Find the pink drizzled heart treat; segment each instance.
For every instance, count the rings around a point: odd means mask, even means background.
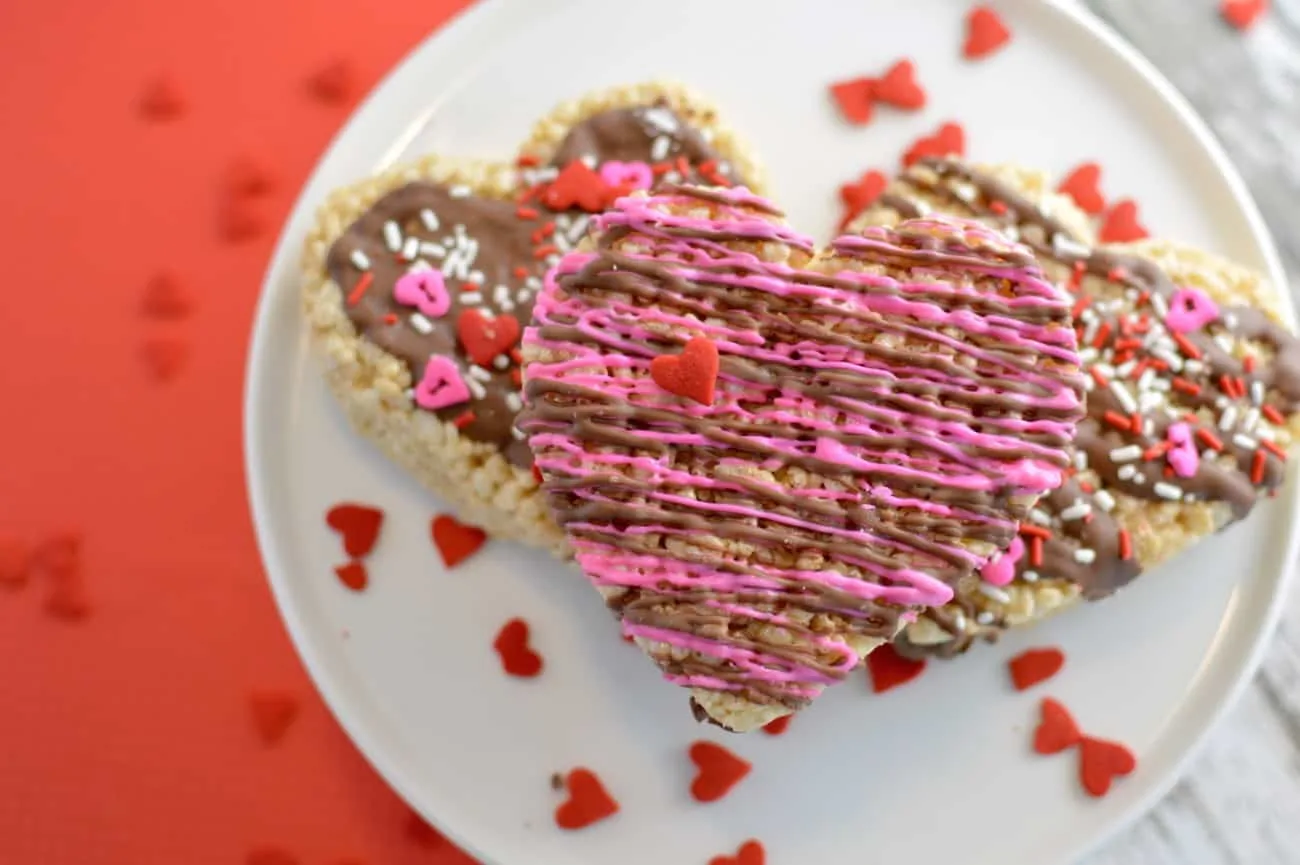
[[[840,238],[825,252],[786,224],[775,206],[743,189],[668,186],[658,194],[624,197],[594,222],[590,238],[548,274],[523,339],[526,407],[522,417],[553,514],[566,533],[581,567],[668,680],[690,689],[695,714],[734,731],[752,730],[804,706],[897,632],[905,614],[951,600],[955,588],[1012,543],[1018,521],[1040,495],[1060,483],[1082,404],[1078,354],[1063,293],[1046,281],[1026,249],[970,222],[928,218]]]

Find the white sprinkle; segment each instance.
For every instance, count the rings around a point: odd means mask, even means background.
[[[1162,321],[1168,316],[1169,310],[1168,304],[1165,298],[1158,293],[1153,293],[1150,298],[1150,303],[1158,319]]]
[[[1258,442],[1249,436],[1239,433],[1234,435],[1232,441],[1239,447],[1246,450],[1255,450],[1258,446]]]
[[[1235,428],[1238,417],[1238,411],[1236,407],[1230,405],[1225,408],[1220,416],[1218,425],[1220,430],[1227,432]]]
[[[1153,491],[1162,498],[1173,501],[1181,500],[1183,495],[1181,489],[1174,485],[1164,481],[1158,481],[1153,486]]]
[[[437,231],[440,225],[437,217],[433,210],[427,208],[420,210],[420,217],[423,224],[429,232]]]
[[[548,267],[554,267],[559,263],[560,259],[559,255],[552,254],[545,257],[545,262]]]
[[[519,412],[522,408],[522,401],[518,393],[511,392],[506,394],[505,400],[508,409],[514,412]]]
[[[1139,397],[1139,412],[1147,412],[1161,405],[1164,401],[1163,396],[1154,390],[1149,390],[1142,393]]]
[[[1225,313],[1222,317],[1222,322],[1225,328],[1232,330],[1236,329],[1238,322],[1237,316],[1232,313]]]
[[[1184,362],[1180,356],[1174,352],[1166,348],[1162,348],[1151,351],[1152,356],[1165,362],[1170,368],[1172,372],[1177,373],[1183,370],[1185,366]],[[1189,360],[1187,364],[1192,363]]]
[[[1146,476],[1139,471],[1135,470],[1131,480],[1136,485],[1141,485],[1146,483]]]
[[[1143,451],[1140,445],[1135,444],[1114,448],[1109,453],[1109,457],[1112,462],[1119,463],[1128,463],[1138,460],[1141,456]]]
[[[1204,370],[1204,365],[1202,361],[1194,359],[1189,359],[1182,363],[1182,370],[1189,375],[1196,375],[1200,373]]]
[[[1128,464],[1126,465],[1122,465],[1117,472],[1117,476],[1122,480],[1129,481],[1133,480],[1137,473],[1135,466]]]
[[[1115,376],[1116,372],[1112,365],[1105,363],[1099,363],[1094,365],[1099,373],[1101,373],[1104,378],[1112,378]]]
[[[913,205],[917,214],[922,217],[930,215],[932,212],[932,207],[924,200],[917,199],[911,202]]]
[[[1067,522],[1082,519],[1091,513],[1092,509],[1090,505],[1080,500],[1076,500],[1076,502],[1064,510],[1060,514],[1060,520]]]
[[[458,239],[466,237],[466,229],[464,224],[456,223],[458,224],[453,225],[453,233]]]
[[[1088,316],[1089,310],[1085,310],[1080,316],[1080,320],[1085,323],[1085,329],[1081,339],[1082,343],[1087,344],[1091,343],[1094,339],[1099,329],[1099,320],[1094,316]]]
[[[579,160],[589,168],[594,169],[596,166],[597,160],[594,154],[584,154]]]
[[[1126,414],[1131,414],[1139,410],[1136,402],[1124,383],[1116,379],[1111,379],[1109,383],[1110,389]]]
[[[1091,376],[1085,376],[1081,381],[1084,391],[1090,393],[1095,389],[1096,385],[1095,381],[1093,380]]]
[[[1099,353],[1097,349],[1090,346],[1080,350],[1079,355],[1081,363],[1085,365],[1089,365],[1095,362],[1099,358]]]
[[[650,154],[652,162],[661,162],[666,158],[671,148],[673,141],[668,135],[660,135],[653,140]]]
[[[433,331],[433,325],[430,320],[420,313],[416,312],[411,314],[408,319],[412,328],[421,334],[427,334]]]
[[[1230,404],[1230,400],[1224,395],[1220,395],[1215,398],[1215,400],[1213,404],[1216,409],[1221,410],[1226,409]]]
[[[1168,393],[1172,388],[1172,384],[1170,379],[1160,377],[1153,380],[1150,384],[1150,389],[1162,393]]]
[[[965,617],[961,610],[956,610],[953,614],[953,623],[955,628],[960,632],[964,632],[967,626],[967,622]]]
[[[1146,391],[1151,389],[1152,383],[1155,379],[1157,375],[1157,370],[1149,368],[1142,373],[1137,382],[1137,387],[1139,391]]]
[[[1052,249],[1055,256],[1059,258],[1086,258],[1090,252],[1088,247],[1070,238],[1062,232],[1058,232],[1053,235],[1052,242]]]
[[[567,232],[568,239],[572,242],[577,242],[586,232],[589,222],[589,217],[585,214],[574,218],[570,227]]]
[[[526,303],[531,297],[531,292],[527,289],[521,289],[515,293],[515,302],[521,304]]]
[[[1124,295],[1125,300],[1131,303],[1135,303],[1140,293],[1134,288],[1130,287],[1125,289]]]
[[[1039,579],[1039,575],[1036,571],[1026,570],[1020,576],[1023,581],[1031,583],[1035,582]]]
[[[965,203],[969,204],[975,201],[978,196],[978,191],[974,185],[965,182],[957,181],[950,182],[950,189],[957,198]]]
[[[978,588],[985,596],[1001,604],[1009,604],[1012,600],[1010,595],[1002,589],[991,585],[987,583],[981,583]]]
[[[476,364],[471,364],[468,369],[467,372],[470,377],[477,380],[486,382],[491,381],[492,375],[490,371]]]
[[[482,303],[483,297],[480,292],[464,292],[458,295],[460,303],[464,305],[476,305]]]
[[[456,238],[452,236],[446,236],[441,240],[441,244],[445,247],[449,249],[457,245],[456,242]]]
[[[419,251],[422,255],[433,258],[443,258],[447,251],[441,246],[437,244],[425,241],[420,243]]]
[[[493,365],[495,369],[503,371],[509,368],[510,364],[510,360],[507,356],[502,354],[494,358]]]
[[[656,106],[645,109],[641,113],[641,119],[652,127],[663,132],[672,133],[678,129],[678,123],[673,113],[666,108]]]
[[[1266,426],[1260,426],[1255,432],[1256,437],[1265,441],[1275,441],[1276,437],[1275,431]]]
[[[982,611],[975,617],[978,624],[985,625],[989,625],[993,623],[995,619],[994,614],[988,611]]]
[[[449,188],[448,193],[450,197],[458,199],[467,197],[472,193],[469,187],[465,185],[456,185]]]
[[[1116,368],[1116,375],[1121,378],[1128,378],[1131,373],[1136,367],[1137,361],[1135,360],[1131,360],[1122,364]]]
[[[370,260],[361,249],[354,249],[350,255],[350,259],[354,267],[359,270],[364,271],[370,269]]]
[[[1075,451],[1073,459],[1074,465],[1077,471],[1085,471],[1088,467],[1088,456],[1086,452],[1080,449]]]
[[[1232,354],[1234,347],[1233,341],[1224,333],[1218,333],[1213,338],[1214,342],[1227,354]]]
[[[475,399],[482,400],[486,395],[486,391],[482,383],[470,377],[466,382],[467,387]]]
[[[1098,489],[1093,496],[1095,504],[1104,512],[1110,513],[1115,505],[1115,501],[1112,495],[1107,491],[1103,489]]]
[[[1020,233],[1018,227],[1014,225],[1007,225],[1002,230],[1002,232],[1007,239],[1013,242],[1017,242],[1020,238]]]
[[[493,300],[499,304],[509,298],[509,286],[502,284],[497,284],[493,290]]]
[[[1051,525],[1052,519],[1045,511],[1040,508],[1034,507],[1029,513],[1029,517],[1031,521],[1037,524],[1045,526]]]
[[[392,252],[396,253],[402,247],[402,236],[401,231],[396,222],[392,220],[387,220],[383,227],[383,234],[386,246]]]
[[[542,282],[536,277],[530,276],[525,279],[524,286],[533,291],[539,291],[542,287]]]
[[[417,258],[419,249],[420,241],[413,235],[407,237],[403,245],[401,256],[405,261],[413,261]]]
[[[1090,548],[1081,548],[1074,551],[1073,557],[1075,561],[1081,564],[1092,564],[1096,558],[1096,551]]]
[[[1260,409],[1252,407],[1245,412],[1242,423],[1240,426],[1241,431],[1248,434],[1255,432],[1261,417]]]
[[[466,255],[466,266],[469,267],[473,265],[479,252],[479,244],[477,240],[471,239],[467,240]]]
[[[467,280],[469,282],[476,285],[482,285],[485,280],[484,274],[480,271],[475,270],[468,273]]]
[[[511,432],[513,438],[517,440],[523,440],[525,436],[523,432],[516,427],[512,427]]]
[[[1250,390],[1251,403],[1257,407],[1263,404],[1265,396],[1265,387],[1262,380],[1256,380],[1251,383]]]

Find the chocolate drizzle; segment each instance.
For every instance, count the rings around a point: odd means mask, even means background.
[[[567,257],[553,273],[524,344],[530,360],[522,427],[530,435],[553,514],[569,536],[581,564],[635,637],[675,648],[658,662],[671,680],[796,709],[857,664],[844,635],[890,639],[904,610],[946,599],[982,558],[970,548],[1005,549],[1032,498],[1021,470],[1065,469],[1082,391],[1067,310],[1027,252],[976,226],[930,222],[837,242],[825,268],[772,264],[746,251],[752,244],[783,245],[797,263],[813,252],[811,241],[786,229],[769,203],[743,192],[671,186],[650,200],[626,200],[598,219],[595,251]],[[696,328],[708,332],[719,349],[725,394],[703,408],[665,397],[646,372],[653,358],[676,352]],[[978,289],[953,287],[965,278],[985,280]],[[694,219],[703,204],[722,216]]]
[[[541,204],[538,192],[559,168],[578,158],[595,165],[609,161],[654,163],[659,178],[729,181],[731,168],[720,161],[699,130],[689,127],[668,105],[655,105],[602,111],[575,125],[558,147],[551,168],[521,171],[521,193],[517,202],[482,197],[466,188],[420,181],[399,188],[381,198],[338,238],[328,253],[327,270],[347,301],[345,310],[360,336],[406,363],[414,382],[419,382],[431,356],[453,357],[470,386],[471,400],[436,410],[439,420],[457,425],[461,436],[496,447],[512,465],[528,468],[533,456],[514,424],[521,402],[518,361],[505,351],[489,366],[474,365],[457,338],[457,321],[463,311],[473,309],[492,316],[511,316],[526,326],[545,270],[584,236],[588,217],[580,211],[556,212]],[[393,299],[393,289],[399,278],[413,268],[432,267],[441,270],[452,303],[448,313],[432,321]]]
[[[942,210],[975,218],[1021,239],[1079,300],[1075,308],[1081,344],[1093,348],[1087,419],[1080,425],[1076,444],[1081,468],[1095,478],[1091,483],[1073,479],[1044,501],[1037,515],[1052,531],[1033,560],[1027,554],[1016,566],[1019,579],[1060,578],[1078,585],[1085,599],[1104,598],[1136,577],[1142,570],[1130,546],[1122,550],[1121,527],[1112,514],[1114,492],[1145,501],[1224,502],[1235,521],[1247,515],[1263,491],[1273,490],[1284,480],[1284,454],[1270,442],[1260,412],[1271,414],[1274,424],[1300,407],[1300,340],[1257,308],[1238,305],[1221,309],[1218,319],[1198,331],[1175,335],[1164,328],[1164,313],[1178,288],[1160,266],[1139,256],[1083,245],[1066,226],[1008,184],[955,160],[927,160],[903,175],[879,202],[908,219],[929,209],[902,191],[909,187],[940,200]],[[954,654],[966,649],[972,634],[994,637],[1000,623],[978,621],[977,605],[968,597],[928,616],[955,639],[937,646],[915,646],[900,640],[903,652]],[[1202,452],[1194,474],[1185,478],[1165,467],[1166,438],[1176,422],[1190,425]],[[1239,340],[1263,344],[1273,355],[1246,362],[1229,351]],[[1133,447],[1143,455],[1139,460],[1115,459]],[[1061,519],[1070,514],[1086,513],[1086,519]]]

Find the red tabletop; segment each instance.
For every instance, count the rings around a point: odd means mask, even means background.
[[[443,841],[413,832],[408,811],[349,744],[304,674],[276,614],[257,555],[246,502],[241,449],[241,394],[248,335],[262,272],[281,222],[314,162],[356,102],[392,64],[467,0],[229,0],[200,4],[150,0],[34,0],[0,4],[0,169],[4,176],[0,228],[7,283],[0,295],[0,375],[4,396],[0,460],[0,859],[4,865],[305,865],[459,863],[470,861]],[[260,691],[287,697],[298,711],[281,738],[269,745],[254,724],[249,698]],[[180,115],[166,121],[144,117],[139,104],[159,79],[179,98]],[[261,168],[273,185],[265,195],[232,193],[229,171],[241,159]],[[171,272],[182,303],[142,311],[146,289],[160,272]],[[54,555],[61,537],[80,540],[80,559]],[[313,95],[306,81],[332,67],[325,96]],[[15,550],[34,550],[38,567],[15,567]]]

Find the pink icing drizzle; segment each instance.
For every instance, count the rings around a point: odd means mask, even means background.
[[[855,347],[815,343],[766,343],[760,332],[606,297],[599,306],[562,292],[558,280],[582,270],[597,255],[571,252],[547,276],[523,344],[567,356],[565,360],[529,364],[528,379],[560,381],[687,417],[727,417],[741,424],[758,421],[795,422],[814,436],[753,438],[778,454],[766,463],[779,466],[785,457],[816,457],[856,476],[863,485],[854,493],[840,495],[828,490],[783,490],[796,497],[838,499],[868,508],[885,506],[948,515],[1013,533],[1014,522],[892,492],[890,479],[910,479],[972,491],[1041,493],[1060,485],[1059,451],[1020,440],[1026,430],[1073,438],[1074,421],[982,417],[982,432],[959,410],[932,417],[876,403],[898,378],[925,379],[937,389],[994,390],[932,370],[882,362]],[[664,212],[663,206],[695,203],[685,194],[623,198],[595,221],[600,230],[620,229],[643,251],[619,254],[656,262],[681,280],[739,287],[825,305],[827,318],[847,312],[885,316],[890,329],[950,345],[967,357],[1031,387],[997,394],[1029,410],[1052,408],[1081,414],[1080,391],[1048,369],[1016,370],[993,349],[983,349],[934,328],[987,335],[1042,356],[1078,363],[1073,330],[931,303],[924,293],[978,296],[977,289],[928,282],[900,283],[883,276],[846,270],[836,276],[853,286],[815,284],[787,265],[769,263],[708,238],[674,236],[674,230],[782,243],[811,252],[811,239],[738,208],[746,204],[771,207],[745,189],[709,190],[725,200],[720,218],[705,219]],[[735,573],[716,566],[633,552],[585,537],[572,539],[578,562],[595,584],[606,587],[706,591],[729,597],[774,594],[792,580],[824,586],[861,600],[918,608],[945,604],[954,595],[951,586],[920,570],[839,557],[875,578],[874,582],[837,573],[758,567],[760,575]],[[878,549],[899,549],[904,545],[859,526],[832,527],[742,504],[722,504],[671,493],[657,487],[744,491],[726,478],[689,472],[658,456],[588,450],[564,425],[533,421],[527,425],[540,470],[573,479],[630,468],[651,482],[649,500],[693,511],[798,527]],[[658,332],[704,334],[715,342],[724,361],[714,405],[705,406],[665,396],[647,374]],[[833,678],[772,655],[695,634],[625,622],[625,633],[728,661],[752,680],[781,684],[792,696],[811,697]],[[770,393],[758,385],[726,373],[725,357],[741,358],[759,365],[791,366],[811,370],[847,370],[880,382],[826,405],[785,387]],[[1036,268],[988,265],[983,272],[1015,284],[1015,295],[998,299],[1008,307],[1064,308],[1064,299]],[[929,449],[919,455],[847,445],[818,431],[900,436]],[[660,445],[707,448],[713,444],[704,434],[658,425],[634,430],[638,438]],[[669,536],[689,533],[680,527],[639,524],[623,528],[580,521],[566,526],[586,534],[648,532]],[[835,241],[837,250],[850,254],[886,247],[889,234],[878,231]],[[682,685],[727,690],[740,687],[714,676],[668,676]],[[930,538],[949,555],[979,569],[987,561],[957,544]],[[859,660],[841,640],[824,639],[817,649],[844,657],[845,671]],[[581,341],[544,339],[540,329],[561,322],[581,333]],[[612,503],[596,486],[576,484],[570,492],[588,503]],[[971,453],[971,446],[1030,454],[1014,463]],[[773,620],[750,606],[724,605],[720,608],[741,619]],[[994,581],[1013,566],[1016,537],[1011,555],[994,564]],[[989,231],[973,223],[964,225],[967,235],[997,240]]]
[[[982,579],[992,585],[1001,587],[1009,584],[1015,576],[1015,566],[1023,556],[1025,552],[1025,547],[1022,539],[1017,535],[1007,550],[1003,553],[994,557],[982,566],[980,573]]]

